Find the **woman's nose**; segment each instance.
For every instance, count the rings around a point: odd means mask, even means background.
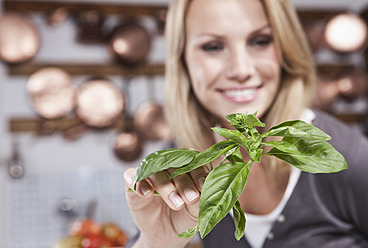
[[[246,51],[243,47],[243,49],[237,49],[237,50],[233,52],[232,56],[230,58],[227,75],[230,79],[239,81],[240,82],[244,82],[246,81],[254,74],[255,70],[254,65],[251,58],[247,55]]]

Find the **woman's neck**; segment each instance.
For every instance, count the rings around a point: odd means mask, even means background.
[[[271,212],[278,206],[281,201],[283,197],[288,184],[290,170],[286,170],[279,174],[277,178],[270,176],[270,173],[267,173],[265,166],[257,163],[254,163],[250,171],[245,189],[239,198],[242,208],[246,212],[252,214],[259,215],[263,215],[267,214]]]

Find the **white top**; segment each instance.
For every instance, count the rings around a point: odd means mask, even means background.
[[[246,213],[246,224],[245,235],[248,241],[253,248],[261,248],[266,238],[272,239],[273,235],[270,231],[275,221],[284,222],[286,217],[281,214],[293,191],[297,183],[301,173],[301,171],[293,166],[292,165],[287,187],[285,191],[284,195],[282,199],[276,208],[270,213],[266,215],[255,215]],[[312,110],[306,109],[300,119],[308,123],[312,123],[315,117],[315,115]]]

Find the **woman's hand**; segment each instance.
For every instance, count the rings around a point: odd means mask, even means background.
[[[129,207],[136,224],[141,232],[140,236],[134,247],[157,248],[175,247],[176,248],[183,247],[191,240],[184,238],[177,238],[176,235],[182,232],[197,225],[198,221],[198,210],[200,193],[206,176],[208,173],[206,167],[203,166],[187,174],[181,175],[170,180],[168,175],[173,171],[160,172],[144,180],[140,181],[137,185],[136,192],[127,191],[126,196]],[[133,190],[133,182],[136,169],[130,168],[124,173],[125,187]],[[155,189],[159,194],[159,196],[153,195]]]

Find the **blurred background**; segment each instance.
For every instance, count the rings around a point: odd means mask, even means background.
[[[163,117],[161,106],[163,98],[165,42],[163,37],[168,0],[123,0],[93,1],[44,0],[34,1],[2,0],[0,10],[0,248],[78,247],[81,243],[85,247],[96,247],[99,242],[108,247],[122,247],[136,230],[125,201],[122,173],[128,168],[137,166],[142,159],[151,152],[168,147],[173,140]],[[294,0],[318,67],[318,83],[314,106],[330,113],[367,135],[368,131],[367,25],[368,19],[368,0],[312,0]]]

